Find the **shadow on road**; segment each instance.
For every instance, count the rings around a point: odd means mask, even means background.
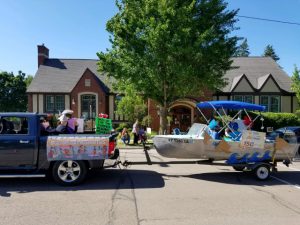
[[[171,177],[183,177],[196,179],[220,183],[238,185],[245,185],[264,186],[287,185],[300,185],[300,172],[296,171],[279,171],[281,172],[271,173],[271,177],[265,181],[261,181],[257,180],[255,176],[250,172],[217,172],[203,173],[187,175],[169,175],[165,174],[162,176]],[[285,183],[279,180],[279,179],[283,180],[289,183]]]
[[[162,175],[154,171],[140,170],[132,170],[128,169],[124,170],[114,169],[107,169],[99,171],[90,171],[89,175],[85,183],[74,187],[66,187],[60,186],[54,183],[54,181],[44,178],[0,178],[0,197],[10,197],[12,193],[16,192],[17,193],[44,192],[42,191],[70,191],[93,190],[122,189],[130,189],[157,188],[161,188],[165,186],[165,183]]]

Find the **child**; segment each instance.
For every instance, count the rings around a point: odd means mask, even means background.
[[[141,143],[145,143],[147,139],[146,132],[145,131],[145,127],[141,127],[143,128],[139,129],[139,140],[141,140]]]
[[[127,128],[123,128],[122,132],[121,133],[121,138],[123,142],[125,145],[130,143],[130,136],[127,130]]]

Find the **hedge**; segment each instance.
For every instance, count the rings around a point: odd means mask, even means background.
[[[291,113],[277,113],[268,112],[264,113],[261,113],[262,117],[264,118],[263,125],[264,129],[262,130],[266,132],[268,126],[269,127],[273,127],[273,130],[275,130],[282,127],[291,126],[300,126],[300,121],[298,117],[295,114]],[[261,129],[262,125],[262,120],[261,122],[260,118],[256,120],[253,127],[253,130],[262,131]],[[258,113],[250,113],[250,114],[253,120],[254,119]]]

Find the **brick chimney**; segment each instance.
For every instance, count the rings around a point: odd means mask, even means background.
[[[44,44],[36,46],[38,47],[38,68],[39,66],[44,64],[45,60],[49,58],[49,49],[45,46],[44,45]]]

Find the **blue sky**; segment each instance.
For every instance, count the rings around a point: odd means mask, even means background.
[[[18,69],[28,74],[34,75],[37,69],[37,45],[43,43],[50,49],[50,58],[69,58],[96,59],[96,52],[105,50],[111,46],[108,40],[109,35],[105,29],[107,20],[111,18],[117,11],[113,0],[91,0],[85,1],[63,0],[25,0],[0,0],[0,10],[1,14],[0,27],[0,70],[17,73]],[[271,44],[280,58],[279,63],[290,76],[294,70],[294,65],[300,66],[300,26],[239,18],[239,22],[235,25],[241,28],[233,34],[247,38],[250,50],[251,56],[260,56],[263,52],[266,45]],[[240,9],[239,15],[256,17],[300,23],[300,0],[228,0],[228,9]]]

